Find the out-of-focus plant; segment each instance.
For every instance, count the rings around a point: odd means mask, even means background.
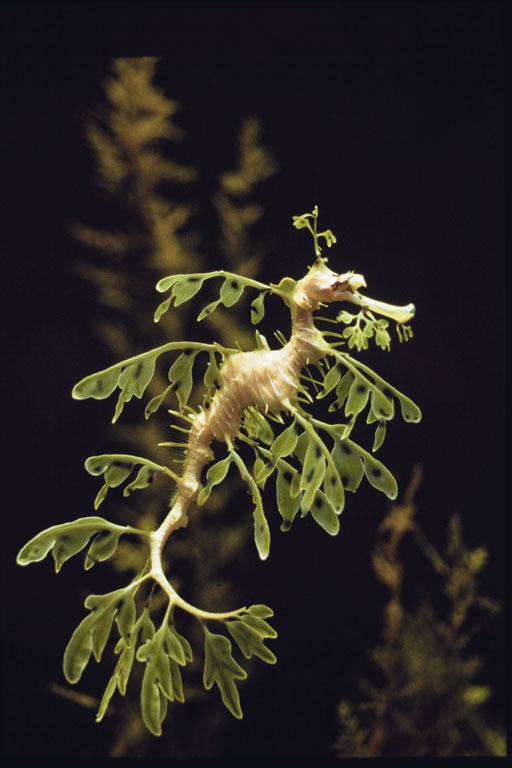
[[[472,653],[471,642],[479,629],[501,609],[495,600],[481,594],[477,579],[489,556],[485,548],[468,549],[463,542],[461,517],[456,513],[449,519],[446,549],[442,554],[428,541],[415,518],[416,510],[414,498],[421,480],[421,468],[417,466],[401,504],[392,505],[379,527],[371,557],[375,576],[390,594],[384,609],[382,642],[372,650],[371,656],[378,672],[375,682],[364,680],[359,684],[366,699],[357,704],[344,699],[339,705],[340,736],[335,747],[339,757],[398,757],[482,755],[505,756],[505,737],[502,728],[488,723],[485,704],[493,693],[490,687],[477,680],[482,667],[481,659]],[[405,573],[400,546],[404,537],[412,538],[430,564],[441,583],[442,610],[431,597],[422,598],[417,608],[407,609],[403,597]]]

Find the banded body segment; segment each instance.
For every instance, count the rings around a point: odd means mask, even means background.
[[[201,473],[204,466],[212,460],[213,456],[210,445],[212,439],[205,412],[203,412],[198,415],[193,424],[190,433],[183,473],[179,483],[180,495],[188,504],[195,496],[199,490]]]
[[[221,386],[213,398],[208,415],[212,438],[221,441],[225,440],[226,436],[233,437],[238,433],[243,410],[252,405],[264,413],[278,413],[286,408],[286,402],[295,402],[303,362],[300,355],[296,354],[293,345],[288,344],[280,350],[262,350],[234,355],[228,358],[221,369]]]

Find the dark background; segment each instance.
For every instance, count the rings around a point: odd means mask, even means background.
[[[91,164],[79,121],[82,111],[101,100],[100,84],[114,55],[163,55],[159,83],[184,106],[179,118],[189,135],[186,151],[203,174],[198,193],[207,201],[216,172],[230,165],[239,117],[257,114],[281,170],[261,196],[267,210],[262,232],[270,251],[260,277],[269,283],[287,274],[299,279],[311,261],[311,244],[291,227],[291,216],[320,206],[321,226],[333,228],[339,243],[329,254],[331,268],[364,273],[369,295],[397,304],[415,301],[414,339],[406,345],[393,344],[391,353],[369,352],[369,363],[422,406],[423,420],[419,427],[394,422],[380,456],[405,487],[415,460],[423,463],[424,481],[418,497],[420,525],[441,547],[450,513],[460,511],[468,544],[488,546],[491,558],[483,577],[485,591],[502,600],[505,592],[504,225],[503,154],[503,12],[502,3],[361,3],[15,4],[3,6],[3,195],[7,216],[2,229],[7,352],[4,364],[5,458],[3,647],[5,746],[10,756],[102,756],[105,728],[94,724],[93,715],[49,693],[49,681],[62,684],[61,653],[82,612],[75,586],[89,586],[80,567],[52,576],[50,561],[22,570],[13,565],[19,546],[44,527],[90,513],[91,485],[81,467],[84,457],[98,449],[93,436],[101,432],[100,418],[68,397],[73,383],[99,366],[88,317],[92,311],[88,289],[71,272],[75,246],[65,233],[72,219],[88,220]],[[355,677],[369,669],[364,650],[378,637],[382,593],[372,579],[368,552],[387,500],[372,489],[363,489],[348,501],[339,537],[332,539],[306,520],[282,537],[274,520],[271,558],[263,565],[254,557],[254,585],[248,585],[247,602],[268,602],[276,611],[278,666],[263,669],[242,692],[245,719],[230,723],[218,755],[329,756],[337,733],[335,703],[355,692]],[[498,619],[481,637],[478,650],[487,661],[481,679],[493,685],[495,713],[500,720],[504,701],[504,620]],[[205,206],[203,227],[212,226]]]

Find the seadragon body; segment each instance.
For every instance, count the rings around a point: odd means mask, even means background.
[[[156,309],[155,318],[193,297],[208,279],[223,278],[220,297],[199,312],[199,322],[221,304],[231,308],[247,287],[260,292],[250,307],[253,324],[263,318],[265,297],[272,293],[285,301],[291,314],[291,334],[280,349],[271,349],[257,331],[258,349],[248,352],[197,342],[170,342],[86,377],[73,390],[74,399],[103,399],[120,389],[113,422],[133,396],[141,398],[154,376],[157,359],[163,354],[180,352],[168,372],[169,386],[146,405],[146,419],[157,410],[171,390],[178,399],[181,419],[187,422],[187,442],[166,444],[179,447],[182,472],[141,457],[122,454],[91,456],[84,465],[91,475],[104,475],[104,483],[95,500],[96,510],[109,490],[124,483],[136,466],[140,468],[134,480],[124,487],[124,495],[149,486],[156,472],[173,479],[175,489],[169,510],[154,532],[118,525],[99,517],[84,518],[47,529],[25,544],[16,559],[21,566],[42,560],[51,549],[57,572],[65,561],[89,545],[85,569],[112,556],[121,534],[135,534],[148,544],[150,554],[142,571],[124,588],[102,595],[90,595],[84,603],[90,611],[74,632],[64,653],[64,674],[69,682],[77,683],[92,654],[99,661],[115,620],[120,636],[115,649],[120,658],[100,704],[97,720],[101,720],[116,689],[123,695],[135,659],[146,664],[141,691],[143,721],[151,732],[159,736],[169,700],[184,700],[179,668],[193,657],[189,643],[175,629],[174,611],[176,607],[193,615],[203,626],[205,641],[204,685],[208,690],[216,682],[225,705],[235,717],[243,716],[235,681],[247,675],[232,656],[230,640],[209,630],[209,622],[221,622],[247,659],[254,655],[271,664],[277,659],[263,642],[277,633],[265,620],[273,614],[267,606],[257,605],[217,614],[191,605],[178,594],[164,571],[162,551],[172,531],[187,524],[190,507],[205,504],[213,487],[223,481],[231,463],[237,467],[254,501],[254,538],[260,558],[265,560],[270,550],[270,530],[264,514],[261,491],[270,475],[276,475],[276,504],[283,521],[281,530],[288,530],[300,509],[302,518],[308,514],[331,535],[337,534],[346,491],[356,491],[363,477],[393,500],[397,495],[396,482],[390,471],[372,455],[384,441],[386,425],[394,416],[394,401],[399,402],[404,420],[418,423],[422,415],[417,405],[341,347],[364,349],[372,336],[381,348],[389,348],[388,320],[375,318],[374,313],[395,320],[400,340],[413,334],[405,324],[414,314],[414,305],[398,307],[374,300],[358,293],[366,284],[362,274],[332,272],[322,257],[317,238],[324,237],[329,247],[336,240],[331,231],[316,233],[317,208],[311,213],[293,219],[297,229],[308,227],[314,237],[316,261],[300,281],[285,278],[276,286],[222,271],[169,276],[156,285],[161,293],[171,290],[170,296]],[[322,380],[317,383],[317,398],[337,393],[328,411],[344,408],[346,424],[334,424],[317,420],[300,403],[313,401],[303,381],[309,366],[316,366]],[[167,597],[167,607],[158,630],[151,619],[152,587],[148,590],[145,607],[140,614],[134,599],[139,589],[156,583]],[[206,394],[202,405],[194,409],[187,404],[193,385],[192,369],[197,354],[208,353],[210,361],[204,376]],[[372,454],[349,439],[357,416],[367,408],[367,424],[377,424]],[[360,307],[358,316],[342,311],[335,320],[314,315],[321,306],[347,301]],[[250,470],[237,449],[236,441],[246,442],[255,451],[254,465]],[[346,325],[342,334],[318,329],[318,319]],[[283,424],[282,414],[292,421],[275,437],[266,417]],[[216,462],[212,443],[225,443],[228,456]],[[206,483],[201,479],[207,466]]]

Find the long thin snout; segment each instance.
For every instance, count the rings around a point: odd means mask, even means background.
[[[398,306],[379,301],[362,295],[355,291],[347,299],[363,308],[367,308],[376,313],[392,319],[399,323],[405,323],[414,317],[415,313],[415,305],[411,303],[404,306]]]

